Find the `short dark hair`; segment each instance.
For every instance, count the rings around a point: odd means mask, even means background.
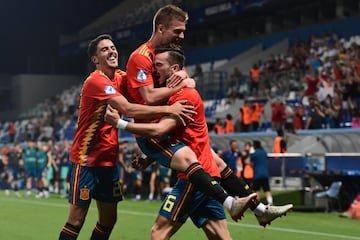
[[[98,47],[99,42],[106,39],[109,40],[113,41],[111,35],[107,34],[101,34],[89,42],[88,46],[88,50],[87,50],[89,58],[96,55],[97,45]]]
[[[175,44],[170,44],[162,46],[161,46],[155,49],[155,55],[166,52],[169,52],[169,56],[168,60],[170,64],[170,65],[177,64],[178,64],[180,69],[181,69],[184,67],[185,61],[185,57],[183,52],[180,46]]]
[[[253,142],[253,146],[255,149],[259,149],[263,147],[261,147],[261,142],[258,140],[254,140]]]
[[[186,22],[188,19],[188,13],[184,11],[180,8],[172,4],[169,4],[159,9],[155,14],[153,20],[153,28],[154,32],[156,28],[159,24],[165,24],[163,25],[168,26],[168,24],[171,20],[175,19]]]
[[[230,139],[229,142],[230,146],[233,142],[237,142],[237,140],[236,139]]]

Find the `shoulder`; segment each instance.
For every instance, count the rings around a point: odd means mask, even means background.
[[[138,61],[148,61],[152,62],[152,57],[153,51],[147,44],[143,44],[135,50],[130,56],[129,58],[129,62]]]
[[[201,100],[200,94],[199,94],[195,88],[185,87],[184,87],[170,97],[169,102],[174,103],[175,101],[182,100],[186,100],[190,103],[188,104],[195,103]]]

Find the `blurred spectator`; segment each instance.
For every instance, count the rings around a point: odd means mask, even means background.
[[[37,183],[37,188],[38,192],[37,193],[36,198],[43,198],[43,197],[47,198],[49,197],[49,193],[48,188],[46,177],[48,168],[47,168],[49,160],[48,156],[47,145],[42,143],[41,141],[37,141],[36,146],[36,163],[37,175],[36,179]]]
[[[270,187],[269,180],[269,175],[267,159],[267,153],[262,147],[260,141],[256,140],[253,141],[253,145],[255,152],[250,155],[251,161],[253,164],[254,172],[253,189],[258,195],[258,199],[260,198],[259,193],[261,189],[264,191],[266,197],[267,203],[271,205],[273,204],[273,200]]]
[[[279,129],[278,131],[277,129],[277,135],[275,139],[274,138],[273,149],[273,153],[286,153],[287,151],[287,142],[284,136],[284,134],[283,130]]]
[[[254,151],[251,142],[247,142],[244,144],[244,148],[242,152],[241,153],[240,161],[242,161],[237,165],[239,166],[238,173],[239,173],[240,171],[240,175],[238,174],[238,176],[239,176],[243,177],[244,181],[251,187],[252,187],[253,183],[254,172],[252,164],[250,158],[250,153],[251,155]],[[241,172],[240,169],[240,165],[241,167]]]
[[[305,73],[303,80],[305,82],[306,86],[306,88],[303,94],[303,96],[307,97],[312,96],[316,94],[318,90],[318,85],[319,79],[317,75],[313,69],[312,68],[308,68]]]
[[[59,190],[63,197],[67,196],[69,187],[68,184],[69,184],[69,180],[70,160],[70,145],[69,140],[65,139],[60,146],[61,150],[59,156],[60,161],[59,164],[60,169],[59,186]]]
[[[26,173],[26,187],[27,193],[26,191],[26,196],[30,198],[31,194],[33,186],[33,179],[37,184],[37,165],[36,163],[37,159],[36,152],[37,152],[35,147],[34,142],[32,139],[28,139],[27,144],[28,145],[24,148],[23,157],[24,162],[24,166]]]
[[[260,71],[258,65],[255,63],[252,67],[249,72],[250,80],[249,85],[250,93],[253,95],[257,95],[259,90],[260,75]]]
[[[215,126],[214,124],[213,129],[214,133],[219,134],[224,134],[224,129],[222,120],[219,118],[217,118],[216,121]]]
[[[290,133],[294,133],[295,131],[293,127],[293,125],[295,118],[295,112],[291,104],[285,104],[285,113],[286,121],[285,119],[284,129],[285,131]]]
[[[234,67],[234,68],[230,76],[229,89],[227,93],[227,95],[232,103],[239,95],[240,91],[240,86],[243,85],[242,78],[243,78],[243,74],[241,72],[238,67]]]
[[[155,160],[150,166],[151,171],[150,175],[149,184],[149,188],[148,201],[150,201],[154,200],[155,192],[155,191],[159,189],[157,185],[158,185],[158,181],[159,169],[160,165]],[[158,193],[158,197],[161,196],[159,192]]]
[[[127,189],[128,185],[126,176],[128,171],[128,165],[131,163],[128,161],[132,161],[129,159],[127,159],[127,152],[129,143],[126,139],[125,141],[121,141],[119,144],[119,154],[117,166],[118,166],[119,176],[119,181],[122,187],[122,192],[125,193]]]
[[[283,129],[286,118],[285,107],[284,103],[281,101],[279,97],[276,97],[271,104],[271,117],[272,129],[275,131],[279,129]]]
[[[248,100],[245,100],[244,103],[243,107],[242,105],[241,107],[239,111],[240,111],[240,115],[241,131],[244,132],[248,132],[250,131],[251,123],[252,123],[251,116],[252,113],[251,104]]]
[[[233,118],[231,114],[227,114],[226,116],[225,123],[224,132],[225,134],[234,133],[235,131],[234,123],[233,122]]]
[[[251,120],[251,130],[253,131],[257,131],[259,128],[260,124],[260,120],[261,116],[264,111],[264,104],[263,102],[259,102],[255,101],[252,105]]]
[[[17,133],[16,128],[15,122],[11,121],[13,122],[10,122],[8,129],[8,133],[10,138],[10,143],[14,143],[15,141],[16,131]]]
[[[335,96],[334,95],[335,84],[331,76],[324,70],[322,70],[320,75],[319,76],[319,82],[317,96],[319,101],[322,103],[324,102],[328,94],[331,97]]]
[[[157,199],[160,200],[164,199],[164,198],[166,194],[166,189],[170,187],[170,180],[172,173],[172,169],[170,168],[165,167],[161,165],[159,165],[157,177],[158,178],[156,182],[157,182],[157,186],[156,187],[158,190],[158,194]]]
[[[333,102],[333,98],[329,95],[327,95],[325,101],[323,105],[324,107],[325,120],[325,124],[326,128],[338,128],[340,125],[339,116],[341,107],[334,104]]]
[[[4,143],[3,147],[2,145],[1,154],[4,155],[8,155],[8,154],[10,150],[8,143]]]
[[[221,155],[221,157],[227,165],[233,172],[237,174],[238,170],[238,169],[237,165],[241,156],[241,153],[238,148],[238,144],[237,140],[233,139],[232,138],[229,142],[229,149],[223,151],[223,152]]]
[[[131,181],[133,193],[134,198],[132,199],[136,201],[142,200],[141,199],[143,176],[142,172],[131,167],[129,168],[129,172],[131,175]],[[142,156],[142,153],[137,143],[135,142],[134,141],[133,146],[131,159],[130,162],[137,157],[135,156]]]
[[[323,110],[323,108],[320,103],[316,98],[317,97],[310,97],[309,100],[309,115],[307,118],[306,125],[306,129],[319,129],[324,128],[324,122],[325,114]]]
[[[301,129],[304,129],[304,122],[303,118],[305,114],[305,108],[303,104],[301,103],[297,103],[296,105],[295,103],[294,114],[295,114],[294,118],[293,127],[294,131]]]
[[[53,140],[49,139],[46,143],[47,149],[47,153],[50,164],[51,167],[49,167],[47,175],[47,182],[49,187],[49,191],[58,194],[60,193],[60,162],[61,164],[60,155],[62,154],[59,145],[54,144]]]
[[[19,191],[24,184],[25,172],[23,167],[23,163],[21,155],[22,151],[21,147],[17,144],[10,147],[7,155],[2,155],[2,160],[0,159],[2,166],[2,172],[0,169],[0,181],[3,180],[5,181],[5,195],[10,196],[10,189],[13,189],[16,197],[22,197]]]
[[[238,67],[235,66],[233,69],[233,70],[230,76],[231,80],[230,79],[231,83],[230,81],[231,84],[229,85],[233,86],[237,86],[238,87],[240,83],[241,85],[241,80],[243,76],[242,72],[240,71]]]

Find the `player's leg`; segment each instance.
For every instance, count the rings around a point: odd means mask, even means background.
[[[197,207],[193,205],[189,205],[193,202],[198,203],[193,198],[193,194],[194,188],[190,182],[184,179],[178,179],[176,183],[171,190],[163,200],[160,208],[159,213],[151,230],[151,240],[163,240],[168,239],[177,232],[180,227],[186,222],[190,210],[195,211]]]
[[[221,203],[224,203],[229,196],[225,192],[223,188],[207,173],[204,170],[198,161],[194,152],[187,146],[183,143],[167,136],[161,139],[150,139],[150,140],[139,138],[137,140],[142,152],[152,159],[154,159],[162,165],[173,169],[185,173],[190,182],[201,191],[217,200]]]
[[[226,219],[222,220],[209,220],[202,228],[206,235],[208,240],[230,240],[232,239],[228,228]]]
[[[26,197],[30,197],[31,196],[32,186],[33,177],[35,177],[35,173],[34,171],[36,170],[32,169],[28,169],[26,173]]]
[[[95,227],[94,228],[90,239],[93,240],[99,240],[101,239],[106,240],[108,239],[117,220],[117,202],[112,202],[112,203],[97,201],[97,205],[99,217]]]
[[[230,233],[228,229],[225,212],[223,206],[218,202],[213,199],[206,196],[199,191],[195,191],[192,195],[194,196],[189,200],[189,204],[192,208],[189,211],[189,216],[193,222],[198,228],[202,228],[206,235],[207,239],[216,240],[227,240],[231,239]]]
[[[119,182],[119,173],[116,166],[112,167],[101,167],[91,168],[95,184],[92,197],[97,200],[98,216],[98,220],[92,232],[90,240],[106,240],[108,239],[117,220],[117,203],[123,199],[122,197],[121,186]]]
[[[233,172],[220,157],[216,154],[214,155],[213,155],[221,174],[221,184],[226,191],[235,196],[244,197],[254,193],[252,190],[246,183],[242,178],[238,178]]]
[[[214,157],[221,172],[221,184],[224,189],[231,194],[242,197],[255,193],[242,178],[238,178],[226,164],[221,158],[217,155]],[[252,203],[250,204],[250,208],[254,213],[260,225],[265,226],[270,223],[277,218],[285,215],[293,208],[293,204],[288,204],[280,206],[266,206],[262,203],[257,199],[253,199]],[[257,181],[255,188],[257,191],[257,195],[258,197],[260,185]]]
[[[204,171],[195,154],[188,146],[176,139],[167,136],[161,139],[149,139],[138,138],[137,141],[143,153],[150,158],[155,160],[164,166],[170,167],[175,170],[185,173],[190,182],[200,191],[209,196],[215,199],[224,205],[228,209],[230,214],[234,220],[240,219],[255,195],[250,195],[242,199],[235,198],[226,193],[224,189],[208,173]]]
[[[70,204],[68,216],[67,220],[62,229],[59,235],[59,240],[76,240],[85,220],[91,201],[91,191],[94,187],[94,180],[92,174],[87,167],[82,167],[79,165],[72,163],[71,167],[70,176],[70,187],[68,199]]]
[[[151,240],[168,240],[172,236],[180,229],[183,224],[184,223],[170,221],[166,218],[160,215],[158,215],[153,226],[152,225],[151,234]]]
[[[72,204],[70,204],[70,206],[67,220],[65,224],[62,228],[59,236],[59,240],[76,240],[79,234],[85,220],[86,214],[87,216],[88,208],[90,206],[80,206]]]
[[[154,196],[156,188],[157,173],[158,169],[158,165],[156,162],[151,165],[151,172],[149,182],[149,189],[148,200],[151,201],[154,199]]]

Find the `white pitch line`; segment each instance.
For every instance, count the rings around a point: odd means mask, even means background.
[[[339,239],[360,240],[360,237],[345,235],[325,233],[323,232],[316,232],[296,229],[275,227],[271,226],[266,228],[267,231],[278,231],[282,232],[295,233],[307,235],[320,236],[331,237],[329,238]],[[62,204],[56,203],[45,202],[40,199],[35,200],[29,199],[22,199],[6,198],[0,197],[0,201],[4,201],[11,202],[16,201],[27,204],[47,206],[67,208],[68,204],[66,203]],[[125,210],[118,210],[118,213],[133,215],[138,215],[152,217],[156,217],[156,214]],[[227,224],[241,227],[254,228],[259,228],[260,225],[229,222]],[[96,206],[90,208],[90,210],[96,210]],[[120,205],[121,207],[121,202]]]
[[[277,231],[292,233],[298,233],[302,234],[307,235],[324,236],[333,238],[337,239],[341,238],[341,239],[360,240],[360,237],[351,236],[347,235],[333,234],[320,232],[316,232],[304,230],[295,229],[287,228],[282,228],[270,226],[271,227],[267,227],[266,230]],[[232,222],[228,222],[229,225],[235,225],[235,226],[239,225],[242,227],[255,228],[259,228],[259,225],[250,224],[236,223]]]

